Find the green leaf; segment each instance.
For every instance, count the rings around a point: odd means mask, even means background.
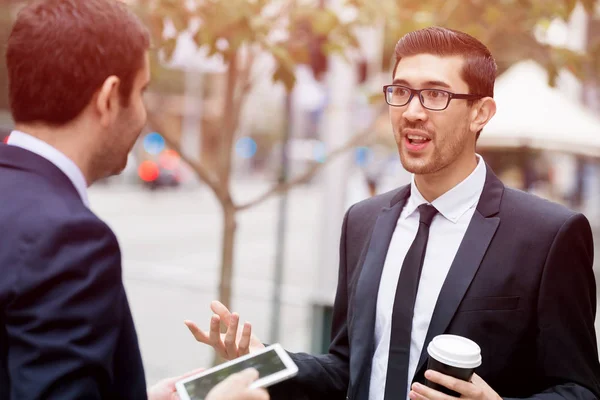
[[[384,99],[383,94],[381,93],[375,93],[368,95],[367,100],[368,98],[368,103],[372,105],[381,104]]]
[[[321,46],[322,50],[325,54],[329,55],[337,53],[343,53],[345,49],[345,48],[341,43],[337,42],[326,42]]]
[[[212,45],[215,41],[209,30],[203,29],[199,29],[193,37],[194,43],[199,47],[201,47],[205,45]]]
[[[577,4],[578,0],[563,0],[566,8],[566,12],[567,16],[570,16]]]
[[[309,64],[311,60],[311,55],[308,46],[304,45],[304,46],[299,45],[297,46],[289,46],[288,53],[289,51],[289,56],[294,64]]]
[[[295,67],[295,63],[287,49],[282,46],[275,45],[277,46],[271,46],[269,49],[271,53],[275,58],[278,63],[285,68],[291,71],[293,71]]]
[[[181,32],[186,30],[188,27],[188,20],[186,15],[182,13],[173,13],[169,16],[177,32]]]
[[[332,11],[328,9],[323,10],[318,10],[313,16],[311,20],[313,33],[317,35],[321,35],[326,36],[334,29],[339,25],[339,20],[336,14]]]
[[[589,15],[594,15],[596,6],[597,6],[597,0],[580,0],[584,7],[586,11]]]
[[[273,82],[282,82],[284,85],[288,94],[292,90],[295,85],[296,80],[295,76],[294,71],[289,69],[282,65],[279,65],[273,75]]]
[[[329,41],[338,40],[343,40],[348,47],[355,48],[360,48],[360,43],[357,38],[353,31],[351,26],[347,25],[341,25],[336,29],[336,33],[341,37],[337,38],[329,38]]]
[[[177,44],[177,38],[171,38],[167,40],[166,40],[161,47],[164,53],[163,52],[166,61],[170,61],[171,60]]]
[[[486,10],[483,17],[485,21],[486,22],[492,25],[494,25],[498,23],[502,17],[503,14],[501,9],[497,7],[491,6],[486,9]]]

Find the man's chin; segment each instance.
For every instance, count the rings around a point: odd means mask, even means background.
[[[403,168],[408,172],[420,175],[429,173],[434,172],[434,167],[430,161],[427,158],[423,157],[416,158],[405,154],[402,154],[400,158]]]
[[[124,171],[126,167],[126,163],[125,165],[123,165],[117,169],[115,169],[111,175],[113,176],[117,176],[122,174]]]
[[[123,173],[125,169],[127,164],[126,161],[125,162],[120,164],[120,165],[114,167],[110,172],[106,174],[105,178],[108,178],[113,176],[117,176]]]

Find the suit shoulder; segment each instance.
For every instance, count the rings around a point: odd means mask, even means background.
[[[537,227],[543,226],[553,231],[557,231],[569,220],[576,216],[583,218],[587,223],[587,218],[581,214],[565,206],[523,191],[506,187],[502,202],[501,211],[507,216],[511,216],[521,223],[530,224]]]
[[[47,235],[52,232],[64,230],[71,230],[73,234],[82,233],[94,233],[108,235],[113,235],[112,231],[108,225],[99,218],[80,201],[74,201],[51,191],[43,194],[35,198],[27,197],[22,197],[19,208],[18,213],[15,214],[16,221],[12,225],[17,227],[18,231],[22,232],[31,238],[40,235]]]

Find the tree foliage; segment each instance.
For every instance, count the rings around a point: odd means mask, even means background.
[[[208,0],[191,2],[184,0],[158,0],[144,9],[155,36],[159,42],[167,60],[171,58],[180,33],[187,31],[193,34],[193,38],[198,47],[206,46],[209,50],[207,55],[220,55],[228,66],[242,48],[259,49],[271,53],[277,64],[273,74],[273,80],[282,82],[289,91],[295,84],[295,68],[297,64],[314,64],[316,69],[323,68],[317,63],[325,61],[319,55],[336,53],[342,54],[350,48],[358,48],[359,44],[353,29],[357,21],[344,22],[333,10],[326,7],[318,7],[314,1],[299,1],[293,0],[275,2],[266,0]],[[178,35],[163,39],[165,25],[171,23]]]
[[[558,72],[563,68],[567,68],[580,79],[584,78],[585,65],[592,63],[597,64],[600,59],[600,52],[593,48],[585,54],[579,53],[560,47],[555,47],[539,42],[536,37],[536,32],[546,28],[557,18],[567,21],[578,3],[582,4],[588,14],[592,16],[597,5],[596,0],[463,0],[449,0],[442,2],[434,0],[393,0],[385,3],[386,29],[383,61],[388,66],[393,58],[395,44],[402,35],[410,31],[428,26],[438,25],[466,32],[478,38],[489,48],[496,59],[500,74],[516,62],[530,58],[538,62],[546,68],[549,73],[550,84],[554,84]],[[371,4],[368,0],[351,0],[360,7],[367,7]]]

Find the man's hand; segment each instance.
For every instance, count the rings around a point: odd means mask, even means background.
[[[474,374],[470,382],[463,381],[440,373],[429,369],[424,376],[430,381],[441,385],[449,389],[461,394],[461,399],[484,400],[502,400],[500,396],[478,375]],[[409,394],[410,399],[415,400],[442,400],[457,399],[452,397],[418,383],[414,383]]]
[[[269,400],[268,392],[261,388],[253,389],[249,388],[250,384],[256,380],[259,376],[258,372],[252,368],[232,375],[216,386],[209,392],[206,400]],[[187,373],[178,377],[164,379],[153,386],[148,390],[148,400],[180,400],[175,387],[176,382],[190,376],[194,375],[203,371],[205,369],[198,369]]]
[[[268,392],[263,388],[250,389],[249,385],[256,380],[259,376],[258,372],[254,369],[249,369],[232,375],[212,389],[206,398],[206,400],[269,400]]]
[[[243,355],[259,350],[265,347],[257,337],[252,334],[252,328],[250,323],[245,323],[241,332],[238,331],[239,317],[238,313],[231,313],[223,304],[218,301],[211,302],[211,309],[215,314],[211,319],[209,333],[205,332],[199,329],[197,325],[192,321],[186,320],[185,324],[194,336],[197,341],[208,345],[214,348],[217,353],[223,358],[227,360],[231,360]],[[228,328],[226,334],[221,334],[220,325],[222,321]]]
[[[175,383],[178,381],[201,372],[205,369],[203,368],[191,371],[181,376],[170,378],[164,379],[160,381],[153,386],[148,390],[148,400],[178,400],[180,399],[176,391]]]

